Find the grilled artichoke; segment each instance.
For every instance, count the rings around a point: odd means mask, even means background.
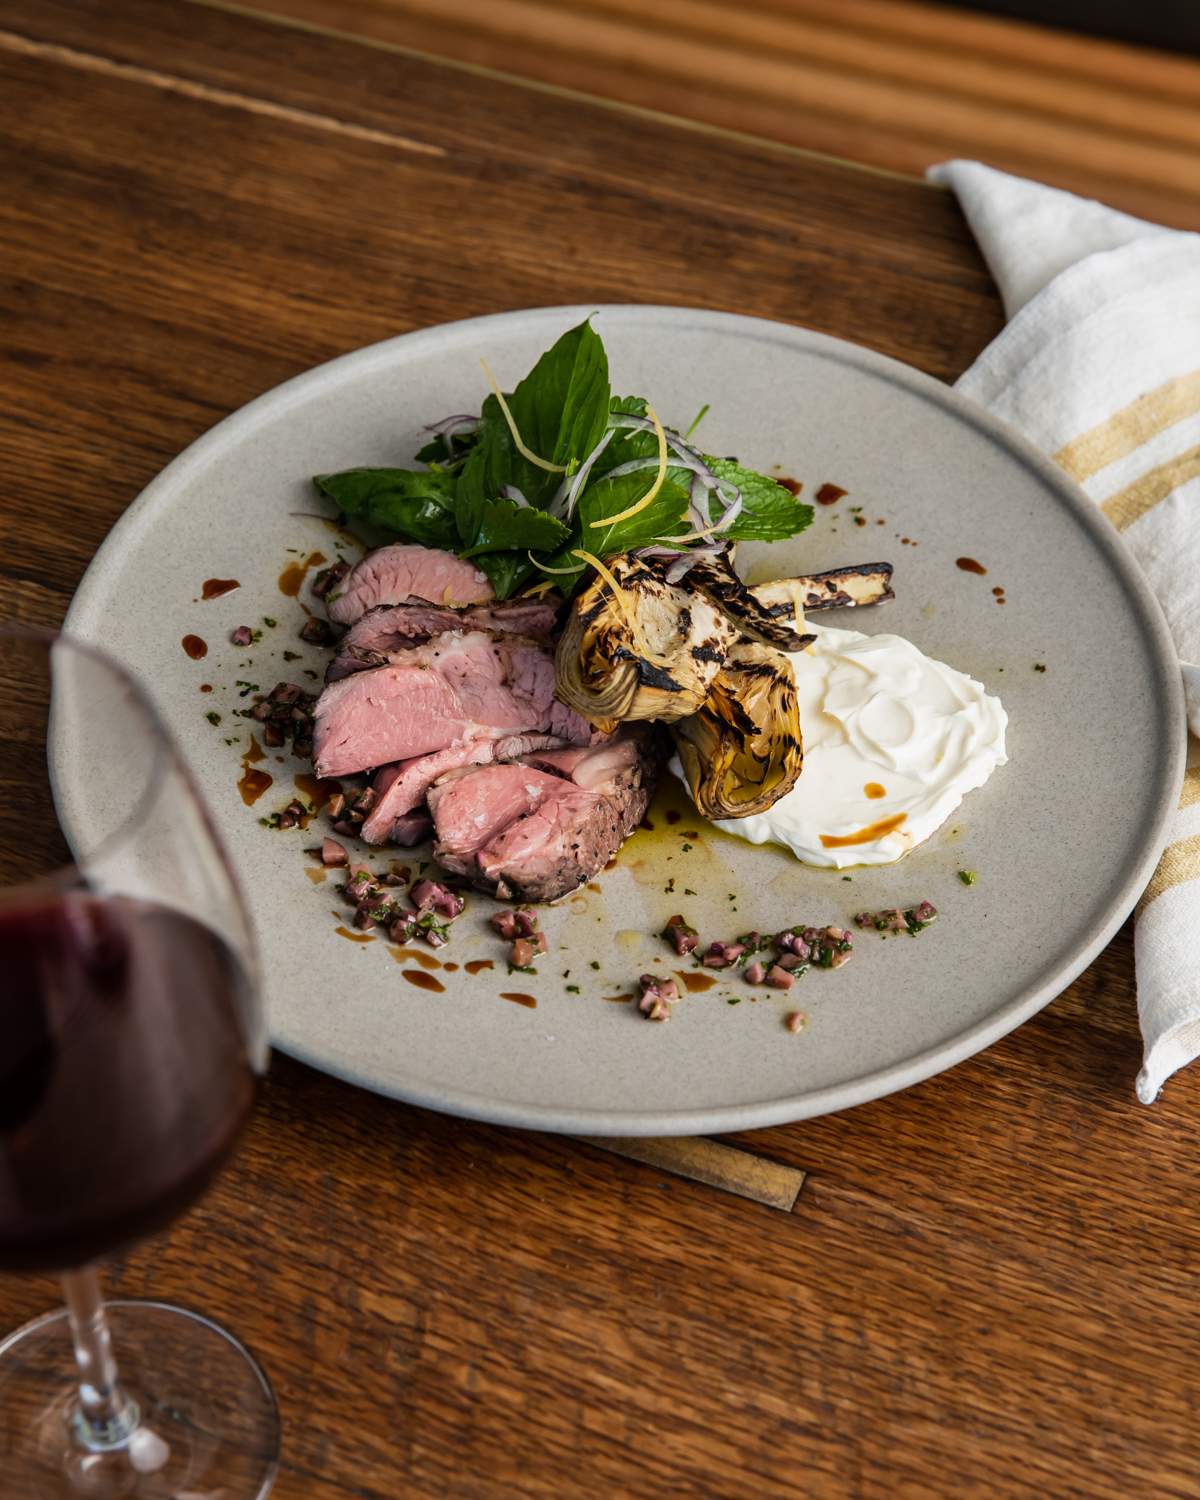
[[[740,635],[784,651],[799,651],[816,639],[811,635],[798,634],[794,611],[778,611],[770,607],[783,595],[763,600],[759,590],[748,588],[733,569],[732,547],[715,554],[702,556],[689,568],[684,581],[689,589],[701,593],[729,620],[734,623]],[[786,580],[768,588],[789,587]]]
[[[811,611],[840,607],[853,607],[879,603],[894,598],[891,582],[893,568],[890,563],[878,562],[789,579],[776,580],[751,587],[748,591],[773,619],[791,621],[797,609]]]
[[[702,705],[737,636],[737,628],[700,594],[665,583],[663,562],[624,554],[607,561],[621,593],[616,597],[605,579],[597,575],[574,601],[556,653],[556,686],[558,697],[594,723],[606,726],[617,720],[652,719],[671,722],[695,712]]]
[[[760,642],[740,641],[731,646],[724,666],[715,678],[703,708],[673,725],[672,734],[696,807],[711,820],[743,818],[765,811],[795,786],[803,768],[803,747],[796,692],[790,662],[785,654]]]

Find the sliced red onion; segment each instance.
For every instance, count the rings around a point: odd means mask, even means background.
[[[697,562],[706,557],[714,558],[722,554],[728,545],[725,541],[707,543],[693,548],[679,548],[666,545],[646,547],[638,550],[636,555],[641,558],[672,559],[664,575],[664,582],[674,585],[680,582]]]
[[[682,557],[668,568],[665,574],[665,582],[670,585],[674,585],[682,581],[698,559],[694,554],[685,553]]]
[[[673,433],[667,430],[665,437],[667,446],[680,457],[686,460],[689,467],[697,466],[705,468],[703,456],[697,450]],[[619,413],[610,417],[610,430],[622,429],[642,431],[657,435],[657,431],[653,423],[647,419],[637,417],[631,414]]]
[[[445,418],[435,423],[426,425],[424,430],[441,437],[445,444],[448,459],[456,458],[453,442],[454,436],[465,433],[474,433],[479,427],[480,418],[469,414],[457,414]]]
[[[563,517],[569,519],[595,462],[612,438],[613,429],[609,428],[585,460],[575,475],[565,478],[555,498],[556,503],[561,499]],[[552,514],[559,514],[553,502],[550,508]]]
[[[440,436],[449,437],[456,435],[460,431],[476,429],[479,425],[480,417],[469,414],[458,414],[449,416],[431,424],[426,424],[424,430]]]

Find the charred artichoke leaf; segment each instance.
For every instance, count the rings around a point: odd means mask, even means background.
[[[697,810],[710,819],[737,819],[764,812],[795,786],[803,768],[803,747],[795,683],[787,654],[758,642],[739,641],[730,648],[727,661],[715,680],[703,708],[672,726],[672,734]]]
[[[812,643],[814,636],[797,632],[792,611],[776,612],[742,581],[735,571],[731,549],[699,559],[687,572],[686,581],[691,588],[704,594],[713,605],[735,624],[740,635],[784,651],[797,651]]]
[[[753,586],[749,591],[774,619],[792,620],[796,610],[811,611],[840,607],[856,607],[880,603],[895,597],[891,583],[894,566],[886,562],[876,562],[788,579],[780,579]]]
[[[677,720],[700,709],[737,635],[737,629],[700,594],[665,583],[663,561],[630,554],[607,558],[607,565],[620,590],[619,598],[599,574],[575,597],[556,652],[556,688],[559,698],[594,723],[615,720]]]

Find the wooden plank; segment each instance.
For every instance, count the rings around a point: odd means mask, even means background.
[[[650,8],[639,0],[248,0],[256,11],[604,96],[913,174],[948,156],[971,156],[1184,228],[1200,228],[1200,60],[907,0],[759,0],[731,7],[718,0],[660,0]]]
[[[784,1212],[791,1212],[800,1194],[805,1176],[803,1171],[706,1138],[623,1138],[579,1137],[585,1144],[723,1191]]]

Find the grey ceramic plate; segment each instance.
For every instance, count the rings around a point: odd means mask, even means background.
[[[420,424],[481,402],[480,354],[509,383],[587,309],[541,309],[447,325],[366,348],[294,379],[223,422],[170,465],[127,512],[98,553],[71,607],[67,628],[117,654],[144,680],[180,738],[247,886],[261,939],[274,1040],[283,1051],[369,1088],[430,1107],[509,1124],[589,1133],[678,1134],[757,1127],[847,1107],[927,1077],[978,1051],[1045,1005],[1090,961],[1126,915],[1155,863],[1182,772],[1183,712],[1170,642],[1154,602],[1103,519],[1058,471],[1017,436],[930,378],[858,348],[790,326],[711,312],[634,306],[600,311],[616,390],[650,394],[668,421],[685,426],[706,401],[705,445],[802,480],[808,497],[825,481],[849,491],[798,542],[743,550],[742,563],[758,577],[884,558],[895,561],[896,602],[830,622],[902,633],[999,692],[1010,714],[1009,761],[933,841],[896,866],[839,876],[707,831],[690,816],[635,837],[597,886],[546,915],[551,951],[534,976],[440,971],[441,994],[414,987],[383,941],[355,944],[336,935],[334,883],[311,884],[301,850],[312,835],[267,831],[257,820],[292,795],[295,764],[265,763],[277,781],[251,812],[237,793],[244,725],[236,679],[269,685],[317,661],[284,664],[302,614],[276,583],[286,562],[336,541],[315,511],[308,475],[357,464],[406,463],[420,442]],[[664,951],[652,934],[680,908],[710,938],[800,920],[846,920],[855,909],[926,899],[943,911],[936,926],[916,940],[861,936],[853,963],[835,973],[811,973],[786,999],[730,980],[689,998],[666,1025],[645,1024],[629,1004],[607,1003]],[[456,962],[501,956],[479,898],[442,956]],[[227,644],[232,627],[279,620],[248,653]],[[208,603],[197,597],[207,577],[238,578],[241,589]],[[192,662],[180,647],[188,633],[208,641],[208,657]],[[785,1031],[782,1016],[799,1006],[811,1019],[800,1036]],[[87,766],[64,767],[77,799],[86,800]],[[536,1009],[498,999],[499,990],[533,994]],[[956,568],[962,554],[986,564],[986,579]],[[955,878],[960,866],[979,871],[971,890]]]

